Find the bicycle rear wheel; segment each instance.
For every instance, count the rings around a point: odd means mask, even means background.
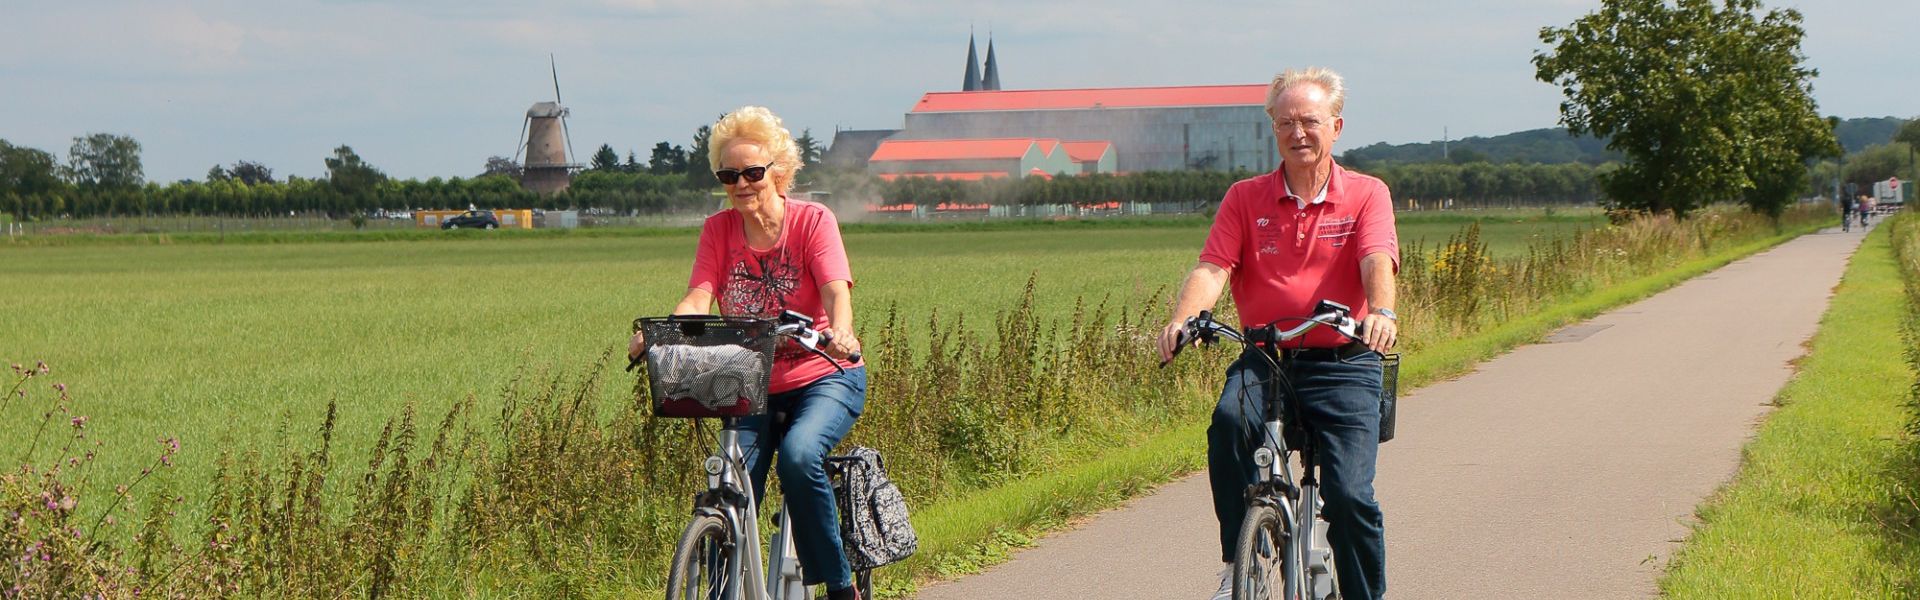
[[[1293,565],[1287,558],[1291,526],[1280,511],[1271,505],[1259,504],[1249,508],[1242,526],[1234,557],[1233,570],[1233,600],[1298,600],[1287,597],[1291,590],[1299,587],[1288,583],[1299,581]]]
[[[690,522],[675,549],[667,581],[667,600],[720,600],[730,587],[739,586],[740,565],[725,522],[715,516],[699,516]]]

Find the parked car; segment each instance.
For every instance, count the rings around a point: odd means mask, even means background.
[[[491,230],[499,227],[500,223],[492,211],[480,210],[473,210],[447,219],[441,223],[442,229],[478,228]]]

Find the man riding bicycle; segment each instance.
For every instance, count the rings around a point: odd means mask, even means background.
[[[1161,360],[1170,360],[1186,320],[1214,306],[1228,282],[1242,323],[1251,326],[1311,314],[1322,298],[1353,307],[1364,316],[1364,342],[1352,342],[1330,328],[1314,330],[1286,350],[1294,396],[1286,398],[1316,430],[1326,516],[1342,598],[1363,600],[1383,597],[1385,588],[1385,553],[1382,512],[1372,493],[1380,422],[1381,354],[1396,344],[1395,283],[1399,253],[1389,190],[1379,179],[1340,168],[1332,158],[1332,146],[1343,129],[1344,82],[1336,72],[1319,67],[1284,72],[1272,80],[1266,103],[1282,162],[1278,170],[1235,183],[1222,200],[1199,260],[1182,284],[1172,317],[1157,339]],[[1227,370],[1227,382],[1208,431],[1209,474],[1224,563],[1230,563],[1245,511],[1244,492],[1257,476],[1250,454],[1258,445],[1264,407],[1239,398],[1258,397],[1274,377],[1261,357],[1245,353]],[[1223,568],[1216,600],[1232,597],[1231,568]]]

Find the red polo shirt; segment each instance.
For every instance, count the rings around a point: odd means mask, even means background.
[[[1378,178],[1348,171],[1335,163],[1325,191],[1325,201],[1300,207],[1301,198],[1288,195],[1281,170],[1237,182],[1228,190],[1218,210],[1199,260],[1229,269],[1232,295],[1243,325],[1254,326],[1285,318],[1308,317],[1322,298],[1351,306],[1357,319],[1368,312],[1360,268],[1361,258],[1379,251],[1388,254],[1397,273],[1399,251],[1389,190]],[[1330,329],[1322,328],[1310,332],[1298,345],[1305,347],[1338,347],[1348,340]],[[1282,322],[1280,327],[1291,327],[1298,322]]]

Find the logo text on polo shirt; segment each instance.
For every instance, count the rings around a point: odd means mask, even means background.
[[[1343,247],[1356,228],[1356,219],[1352,217],[1344,217],[1328,220],[1317,225],[1316,232],[1316,238],[1330,240],[1330,246],[1336,248]]]

